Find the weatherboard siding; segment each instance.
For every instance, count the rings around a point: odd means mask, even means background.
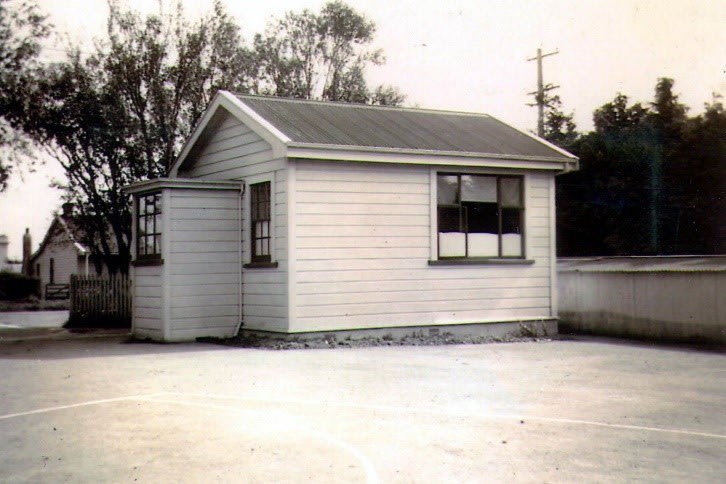
[[[274,242],[273,261],[279,263],[277,268],[242,268],[242,316],[244,328],[271,331],[288,331],[287,250],[287,160],[276,159],[269,144],[234,117],[225,113],[225,117],[207,141],[188,162],[189,170],[180,170],[179,177],[209,180],[244,181],[248,187],[255,182],[271,180],[273,190],[273,236]],[[187,275],[194,275],[209,269],[218,269],[217,274],[226,277],[233,266],[229,261],[210,266],[210,261],[189,265],[184,269]],[[249,262],[249,216],[245,207],[242,217],[242,262]],[[197,224],[206,231],[213,230],[214,222],[207,220],[197,220],[191,223],[187,218],[173,221],[178,226],[190,227]],[[186,213],[185,217],[191,216],[195,208],[179,208]],[[215,241],[215,246],[225,247],[223,241]],[[234,261],[240,261],[238,252]]]
[[[219,336],[233,336],[239,322],[239,256],[240,248],[239,217],[239,192],[235,190],[170,189],[169,217],[170,223],[168,251],[164,256],[169,287],[169,340],[187,340],[190,335]]]
[[[529,173],[525,178],[526,256],[536,262],[530,265],[428,266],[437,248],[432,247],[431,226],[436,207],[431,207],[431,176],[429,167],[304,161],[296,163],[296,190],[295,235],[296,271],[294,281],[295,317],[290,331],[329,330],[394,326],[425,325],[544,319],[551,316],[551,279],[550,192],[553,188],[552,174]]]
[[[135,335],[156,339],[163,339],[163,306],[162,283],[162,273],[165,268],[161,265],[156,266],[138,266],[133,268],[134,273],[133,282],[133,330]]]
[[[283,168],[285,164],[284,160],[275,159],[271,145],[231,115],[225,114],[219,126],[201,148],[196,156],[188,162],[189,170],[180,170],[179,176],[183,178],[193,178],[209,180],[241,180],[248,176],[274,171]]]

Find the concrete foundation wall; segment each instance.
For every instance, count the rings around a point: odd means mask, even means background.
[[[687,259],[688,267],[683,267],[683,258],[633,258],[637,266],[625,267],[623,263],[631,261],[623,258],[599,258],[597,268],[588,260],[561,262],[558,273],[560,329],[564,331],[642,338],[663,341],[696,341],[724,343],[726,338],[726,271],[721,268],[717,258],[704,258],[698,267],[692,267],[699,261],[694,258]],[[648,259],[652,259],[652,268],[648,267]],[[664,260],[670,267],[663,267]]]

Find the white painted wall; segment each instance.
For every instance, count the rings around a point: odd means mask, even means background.
[[[7,259],[9,241],[8,243],[8,236],[0,234],[0,271],[4,270],[9,269],[8,258]]]
[[[165,266],[141,266],[133,267],[132,288],[133,292],[132,325],[134,334],[140,337],[158,340],[163,339],[163,323],[162,272]]]
[[[435,226],[435,200],[432,196],[431,168],[426,166],[297,161],[295,185],[295,243],[296,271],[293,278],[295,306],[291,331],[329,330],[359,328],[549,319],[552,313],[551,294],[552,253],[550,192],[553,188],[553,174],[530,173],[525,177],[526,213],[526,256],[536,262],[531,265],[428,266],[428,261],[436,255],[435,238],[431,236]]]
[[[78,253],[73,243],[64,236],[59,235],[52,238],[52,239],[34,261],[33,273],[37,276],[39,275],[35,272],[40,265],[40,272],[39,277],[41,285],[41,291],[43,298],[45,294],[45,286],[50,283],[50,259],[54,259],[54,275],[53,284],[70,284],[70,278],[72,274],[85,274],[85,263],[84,259],[79,258]],[[94,274],[95,272],[92,265],[90,269]]]
[[[287,162],[283,159],[275,159],[270,145],[238,120],[229,114],[224,114],[217,128],[203,146],[196,150],[196,154],[188,159],[185,170],[179,170],[179,177],[209,180],[234,180],[243,181],[247,184],[268,180],[272,182],[274,211],[273,215],[274,261],[278,263],[278,268],[243,268],[243,319],[245,328],[272,331],[288,331],[288,302],[287,282],[288,276],[287,237]],[[242,217],[243,262],[249,260],[249,240],[248,211],[244,209]]]
[[[239,322],[240,252],[239,192],[235,190],[168,189],[170,203],[165,207],[169,212],[170,227],[166,232],[169,239],[168,252],[163,255],[165,270],[169,272],[166,278],[169,287],[169,340],[183,340],[201,336],[233,337]]]

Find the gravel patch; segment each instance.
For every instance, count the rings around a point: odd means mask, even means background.
[[[249,336],[239,336],[227,339],[207,338],[199,338],[200,342],[219,344],[227,346],[276,350],[326,349],[345,348],[377,347],[382,346],[432,346],[470,344],[483,344],[521,342],[540,342],[551,341],[551,338],[547,338],[523,336],[515,336],[502,338],[484,337],[469,337],[455,336],[451,334],[442,334],[440,335],[409,335],[398,338],[386,335],[378,337],[351,338],[339,339],[333,337],[310,339],[286,339],[253,335]]]

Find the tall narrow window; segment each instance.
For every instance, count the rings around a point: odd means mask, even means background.
[[[523,224],[522,177],[460,174],[440,174],[437,178],[438,245],[440,258],[462,258],[523,257]]]
[[[250,237],[251,245],[251,262],[271,262],[271,184],[269,181],[250,185],[251,233]]]
[[[138,259],[161,259],[161,242],[162,232],[161,209],[161,193],[157,192],[153,193],[140,195],[137,200],[137,217],[136,246]]]
[[[49,284],[54,284],[54,277],[55,273],[54,266],[54,258],[50,258],[49,263]]]

